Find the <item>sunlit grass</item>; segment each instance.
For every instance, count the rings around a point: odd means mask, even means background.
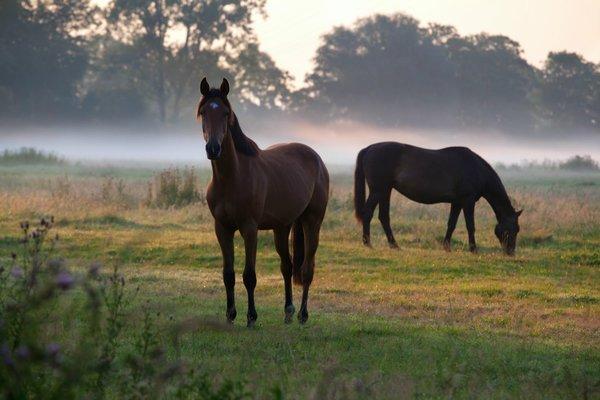
[[[338,394],[357,385],[372,385],[378,397],[397,398],[396,393],[426,397],[466,397],[473,392],[478,397],[576,398],[598,390],[600,366],[600,175],[565,177],[543,181],[512,177],[506,183],[516,205],[525,209],[516,257],[503,255],[493,234],[493,213],[482,200],[475,211],[479,254],[467,253],[466,232],[462,220],[454,235],[452,253],[443,252],[440,242],[445,231],[448,206],[418,206],[396,194],[392,198],[392,226],[401,249],[389,250],[376,217],[373,222],[373,250],[360,245],[360,230],[352,214],[350,175],[333,176],[332,197],[323,227],[309,306],[310,319],[307,326],[283,326],[283,284],[270,231],[259,235],[257,263],[258,284],[256,294],[259,327],[250,332],[244,328],[246,293],[240,276],[243,268],[243,242],[235,236],[238,320],[232,332],[200,332],[188,335],[184,347],[188,357],[204,359],[209,370],[244,378],[261,398],[279,386],[288,398],[318,397],[325,384],[332,383]],[[161,209],[143,207],[145,188],[153,173],[120,171],[116,175],[125,180],[125,191],[134,201],[127,203],[106,201],[101,192],[103,177],[93,173],[76,173],[68,166],[68,172],[4,169],[0,171],[0,257],[7,257],[21,220],[52,214],[62,242],[58,250],[75,267],[87,265],[91,260],[122,264],[131,286],[141,288],[133,307],[149,300],[158,311],[176,320],[191,316],[224,318],[225,300],[222,282],[220,251],[212,229],[212,218],[206,206],[199,203],[181,208]],[[204,170],[199,181],[206,183],[208,174]],[[295,288],[296,306],[300,292]]]

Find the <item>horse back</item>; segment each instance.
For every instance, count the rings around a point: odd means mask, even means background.
[[[365,177],[371,190],[388,190],[393,187],[407,197],[417,202],[429,204],[443,202],[452,202],[467,198],[479,198],[484,188],[489,165],[479,156],[466,147],[450,147],[437,150],[427,149],[395,142],[383,142],[370,146],[364,160]]]

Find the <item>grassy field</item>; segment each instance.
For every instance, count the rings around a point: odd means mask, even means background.
[[[231,329],[200,329],[185,335],[181,344],[182,356],[197,362],[217,380],[227,378],[242,379],[255,398],[475,398],[580,399],[600,398],[600,174],[571,174],[563,172],[506,172],[504,181],[517,207],[524,208],[516,257],[503,256],[493,233],[493,214],[485,201],[480,201],[475,212],[479,254],[469,254],[462,217],[453,238],[453,252],[447,254],[441,247],[448,211],[448,205],[421,206],[394,194],[392,198],[392,226],[401,249],[388,249],[377,219],[373,222],[373,249],[362,247],[359,228],[353,217],[351,169],[338,168],[332,175],[332,194],[323,228],[309,304],[310,319],[306,325],[283,325],[283,284],[271,232],[260,233],[258,247],[256,300],[259,317],[255,329],[245,329],[246,292],[241,281],[244,245],[236,235],[236,298],[239,318]],[[225,319],[225,295],[221,277],[220,252],[212,228],[212,217],[202,201],[182,208],[161,209],[144,206],[148,183],[156,171],[149,168],[57,165],[53,166],[0,166],[0,257],[7,258],[19,234],[18,221],[54,214],[60,241],[57,251],[75,269],[97,260],[108,266],[118,261],[128,279],[128,291],[140,290],[128,310],[129,319],[140,319],[140,307],[148,302],[154,310],[161,312],[165,333],[172,323],[193,317]],[[199,179],[203,187],[209,180],[209,171],[201,171]],[[297,309],[300,290],[294,289]]]

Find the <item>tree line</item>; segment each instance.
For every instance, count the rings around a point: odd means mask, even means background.
[[[519,43],[505,36],[484,34],[462,36],[451,26],[432,24],[423,27],[418,20],[404,14],[377,15],[359,20],[351,27],[336,27],[324,36],[314,58],[314,69],[306,76],[304,88],[293,90],[289,73],[278,68],[271,57],[260,49],[252,24],[255,16],[265,14],[265,0],[111,0],[106,7],[99,7],[89,0],[3,0],[0,4],[0,106],[0,118],[5,121],[28,122],[56,122],[91,121],[104,122],[149,121],[167,124],[190,120],[198,95],[198,81],[203,75],[218,80],[223,75],[232,81],[235,107],[239,112],[292,114],[321,121],[347,119],[381,126],[400,127],[492,129],[526,134],[554,131],[569,134],[584,131],[600,132],[600,66],[572,52],[550,52],[542,68],[537,68],[526,61]]]

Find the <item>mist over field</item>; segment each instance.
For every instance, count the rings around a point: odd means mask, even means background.
[[[327,164],[347,167],[354,164],[357,152],[370,144],[381,141],[397,141],[422,147],[435,149],[450,146],[467,146],[492,163],[517,164],[526,161],[561,161],[576,155],[588,155],[600,161],[600,135],[561,136],[546,138],[535,138],[528,135],[521,137],[499,133],[482,133],[451,131],[436,131],[397,129],[384,129],[352,123],[318,126],[308,122],[300,123],[296,120],[280,121],[269,127],[269,121],[262,121],[256,126],[245,128],[246,133],[263,149],[276,143],[293,142],[302,142],[316,149]],[[154,132],[149,128],[142,132],[134,128],[97,127],[31,128],[17,127],[0,129],[0,150],[8,149],[15,150],[22,147],[32,147],[66,157],[74,161],[98,161],[187,163],[209,167],[204,148],[205,142],[201,133],[201,126],[166,129]]]

